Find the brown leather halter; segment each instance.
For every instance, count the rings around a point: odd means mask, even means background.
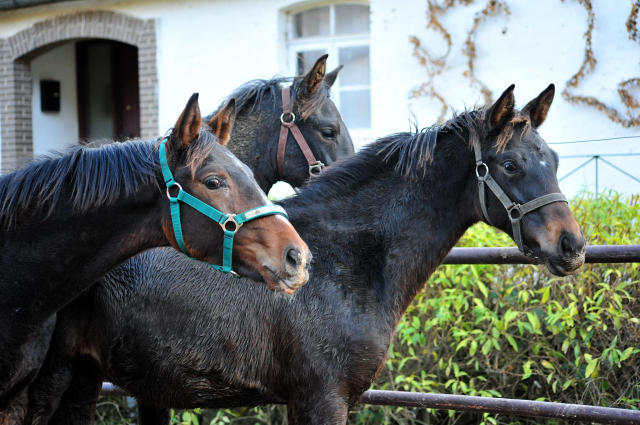
[[[282,98],[283,112],[281,116],[281,127],[277,153],[277,165],[280,178],[284,180],[284,159],[289,129],[290,130],[302,151],[309,165],[309,175],[317,175],[322,173],[324,165],[321,161],[317,161],[310,148],[295,122],[295,116],[292,111],[293,103],[290,98],[290,87],[285,85],[282,89]],[[285,121],[285,118],[290,119],[289,121]]]

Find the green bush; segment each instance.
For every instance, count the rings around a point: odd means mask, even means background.
[[[378,389],[461,394],[585,404],[640,409],[640,354],[638,339],[640,335],[639,264],[586,264],[577,275],[566,278],[553,277],[543,266],[451,265],[440,266],[402,318],[387,363],[374,387]],[[612,191],[598,197],[585,193],[572,200],[571,207],[591,245],[617,245],[640,244],[640,196],[624,198]],[[481,423],[541,423],[543,420],[499,415],[478,415],[417,409],[361,405],[350,415],[349,424],[369,424],[376,423],[409,425],[431,423],[448,424]],[[200,413],[192,416],[201,424],[286,424],[283,407],[272,406],[248,410],[242,409]],[[482,224],[470,228],[457,246],[514,246],[513,242],[504,234]],[[176,412],[175,423],[194,423],[191,416]]]
[[[638,294],[640,276],[638,263],[585,265],[578,274],[567,278],[554,277],[541,266],[450,265],[440,267],[403,316],[385,369],[375,386],[382,389],[474,395],[621,407],[635,409],[640,407],[640,383],[639,344],[640,328]],[[640,196],[624,198],[612,191],[597,197],[585,193],[570,202],[573,212],[591,245],[623,245],[640,243]],[[422,410],[364,406],[353,417],[353,423],[367,423],[360,419],[377,411],[385,423],[415,424],[420,423],[499,423],[528,423],[527,419],[494,415],[476,416],[451,412],[433,416]],[[457,246],[514,246],[506,236],[485,225],[470,228]],[[541,423],[539,418],[529,423]]]

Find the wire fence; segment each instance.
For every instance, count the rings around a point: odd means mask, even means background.
[[[605,159],[605,157],[627,157],[640,156],[640,153],[628,153],[624,154],[609,154],[587,155],[574,155],[560,156],[561,159],[589,158],[587,160],[557,180],[561,182],[589,164],[595,161],[595,193],[599,194],[599,184],[600,180],[599,173],[599,163],[602,162],[620,173],[632,179],[640,184],[640,178],[633,175],[616,165]]]

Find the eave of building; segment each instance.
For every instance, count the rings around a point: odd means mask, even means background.
[[[0,11],[4,11],[24,8],[42,5],[46,4],[59,3],[65,1],[79,1],[77,0],[0,0]]]

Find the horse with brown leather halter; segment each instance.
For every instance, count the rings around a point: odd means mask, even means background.
[[[285,85],[282,89],[282,108],[283,112],[280,118],[281,123],[281,127],[278,146],[278,155],[277,157],[278,171],[282,177],[284,174],[284,157],[286,149],[286,145],[289,131],[291,132],[304,155],[309,165],[309,175],[318,175],[323,172],[324,164],[316,159],[307,142],[295,122],[296,118],[295,114],[292,112],[293,102],[290,96],[290,87]]]
[[[327,55],[322,55],[307,74],[299,77],[277,77],[267,80],[254,80],[244,84],[232,92],[228,98],[236,98],[237,113],[228,147],[236,157],[249,166],[260,186],[267,193],[276,182],[285,181],[295,188],[303,186],[312,175],[339,159],[352,155],[354,151],[352,140],[336,106],[329,96],[331,87],[335,83],[342,66],[330,72],[326,72]]]

